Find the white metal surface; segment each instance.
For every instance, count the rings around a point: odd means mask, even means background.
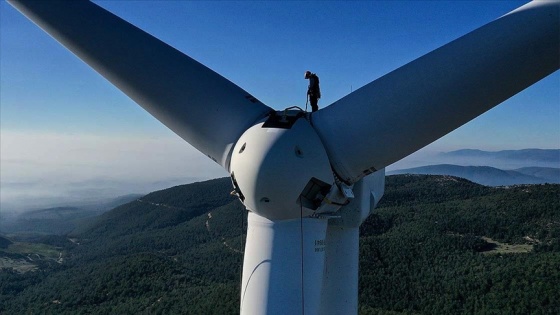
[[[280,315],[291,314],[320,314],[321,292],[324,261],[325,235],[327,227],[327,220],[323,219],[309,218],[286,220],[269,220],[249,211],[247,238],[243,267],[240,313],[246,315],[276,314]]]
[[[248,93],[213,71],[170,46],[100,7],[88,1],[23,1],[9,1],[16,8],[99,73],[169,128],[200,151],[228,170],[230,153],[235,142],[244,131],[271,110]]]
[[[355,182],[372,171],[382,168],[410,154],[434,141],[555,71],[559,68],[560,30],[559,1],[534,1],[444,46],[429,53],[357,90],[327,107],[313,114],[313,124],[324,143],[334,169],[341,178],[349,183]]]
[[[328,224],[325,252],[325,267],[321,297],[321,304],[319,314],[323,315],[358,314],[358,309],[359,241],[359,227],[345,227],[332,224]]]
[[[231,170],[245,199],[243,202],[247,209],[272,220],[300,218],[303,209],[303,216],[308,216],[314,213],[310,210],[302,207],[298,203],[298,198],[311,178],[316,178],[330,184],[334,182],[333,176],[325,150],[315,131],[305,118],[299,118],[290,129],[264,127],[262,122],[248,129],[241,137],[234,148],[231,161]]]
[[[347,205],[341,208],[337,214],[338,218],[330,218],[327,230],[325,253],[325,268],[322,291],[321,308],[319,314],[323,315],[352,314],[357,314],[358,310],[359,239],[359,226],[368,217],[383,195],[385,174],[384,169],[363,178],[354,185],[354,192],[355,198]]]
[[[385,168],[378,171],[363,178],[354,184],[354,191],[355,197],[345,206],[340,209],[336,214],[339,218],[331,220],[330,225],[336,225],[348,228],[355,228],[360,226],[367,218],[371,213],[384,194],[385,176]]]

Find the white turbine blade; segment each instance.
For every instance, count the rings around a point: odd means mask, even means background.
[[[313,123],[325,146],[334,170],[345,181],[351,183],[372,172],[399,160],[445,135],[557,70],[560,63],[560,1],[548,2],[532,2],[446,45],[439,48],[372,82],[323,109],[313,114]]]
[[[241,134],[257,120],[266,115],[271,109],[228,80],[172,47],[89,1],[15,1],[8,1],[26,16],[131,98],[173,131],[196,148],[227,169],[229,165],[230,151]]]

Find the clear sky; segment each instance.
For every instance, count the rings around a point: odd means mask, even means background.
[[[322,95],[320,107],[327,106],[350,92],[444,44],[524,4],[527,1],[394,1],[324,2],[218,1],[99,1],[100,5],[159,38],[231,80],[271,107],[281,109],[294,105],[304,106],[307,81],[303,79],[303,72],[308,69],[320,75]],[[227,175],[225,171],[179,138],[6,3],[0,2],[0,125],[1,131],[0,196],[4,207],[22,199],[88,196],[142,191]],[[465,148],[492,150],[531,148],[560,148],[560,76],[557,72],[424,149],[424,151],[443,151]]]

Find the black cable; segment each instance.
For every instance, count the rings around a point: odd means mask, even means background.
[[[301,201],[301,195],[299,196],[300,210],[300,237],[301,259],[301,284],[302,282],[301,288],[302,310],[302,314],[304,315],[305,313],[304,304],[305,306],[304,299],[304,250],[303,245],[304,247],[303,232],[303,207]]]
[[[244,227],[244,214],[246,210],[244,209],[243,208],[241,215],[241,224],[240,243],[241,247],[239,248],[242,250],[240,250],[243,255],[242,258],[240,274],[240,285],[241,291],[243,288],[243,279],[244,253],[243,241]]]

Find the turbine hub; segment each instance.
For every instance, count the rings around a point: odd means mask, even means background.
[[[245,131],[236,144],[233,151],[230,165],[231,175],[235,190],[247,209],[270,220],[287,219],[293,219],[313,215],[315,211],[306,207],[306,203],[301,200],[301,195],[311,182],[328,183],[334,183],[334,178],[326,152],[319,137],[302,112],[298,111],[290,111],[272,115],[265,121],[257,124]]]

